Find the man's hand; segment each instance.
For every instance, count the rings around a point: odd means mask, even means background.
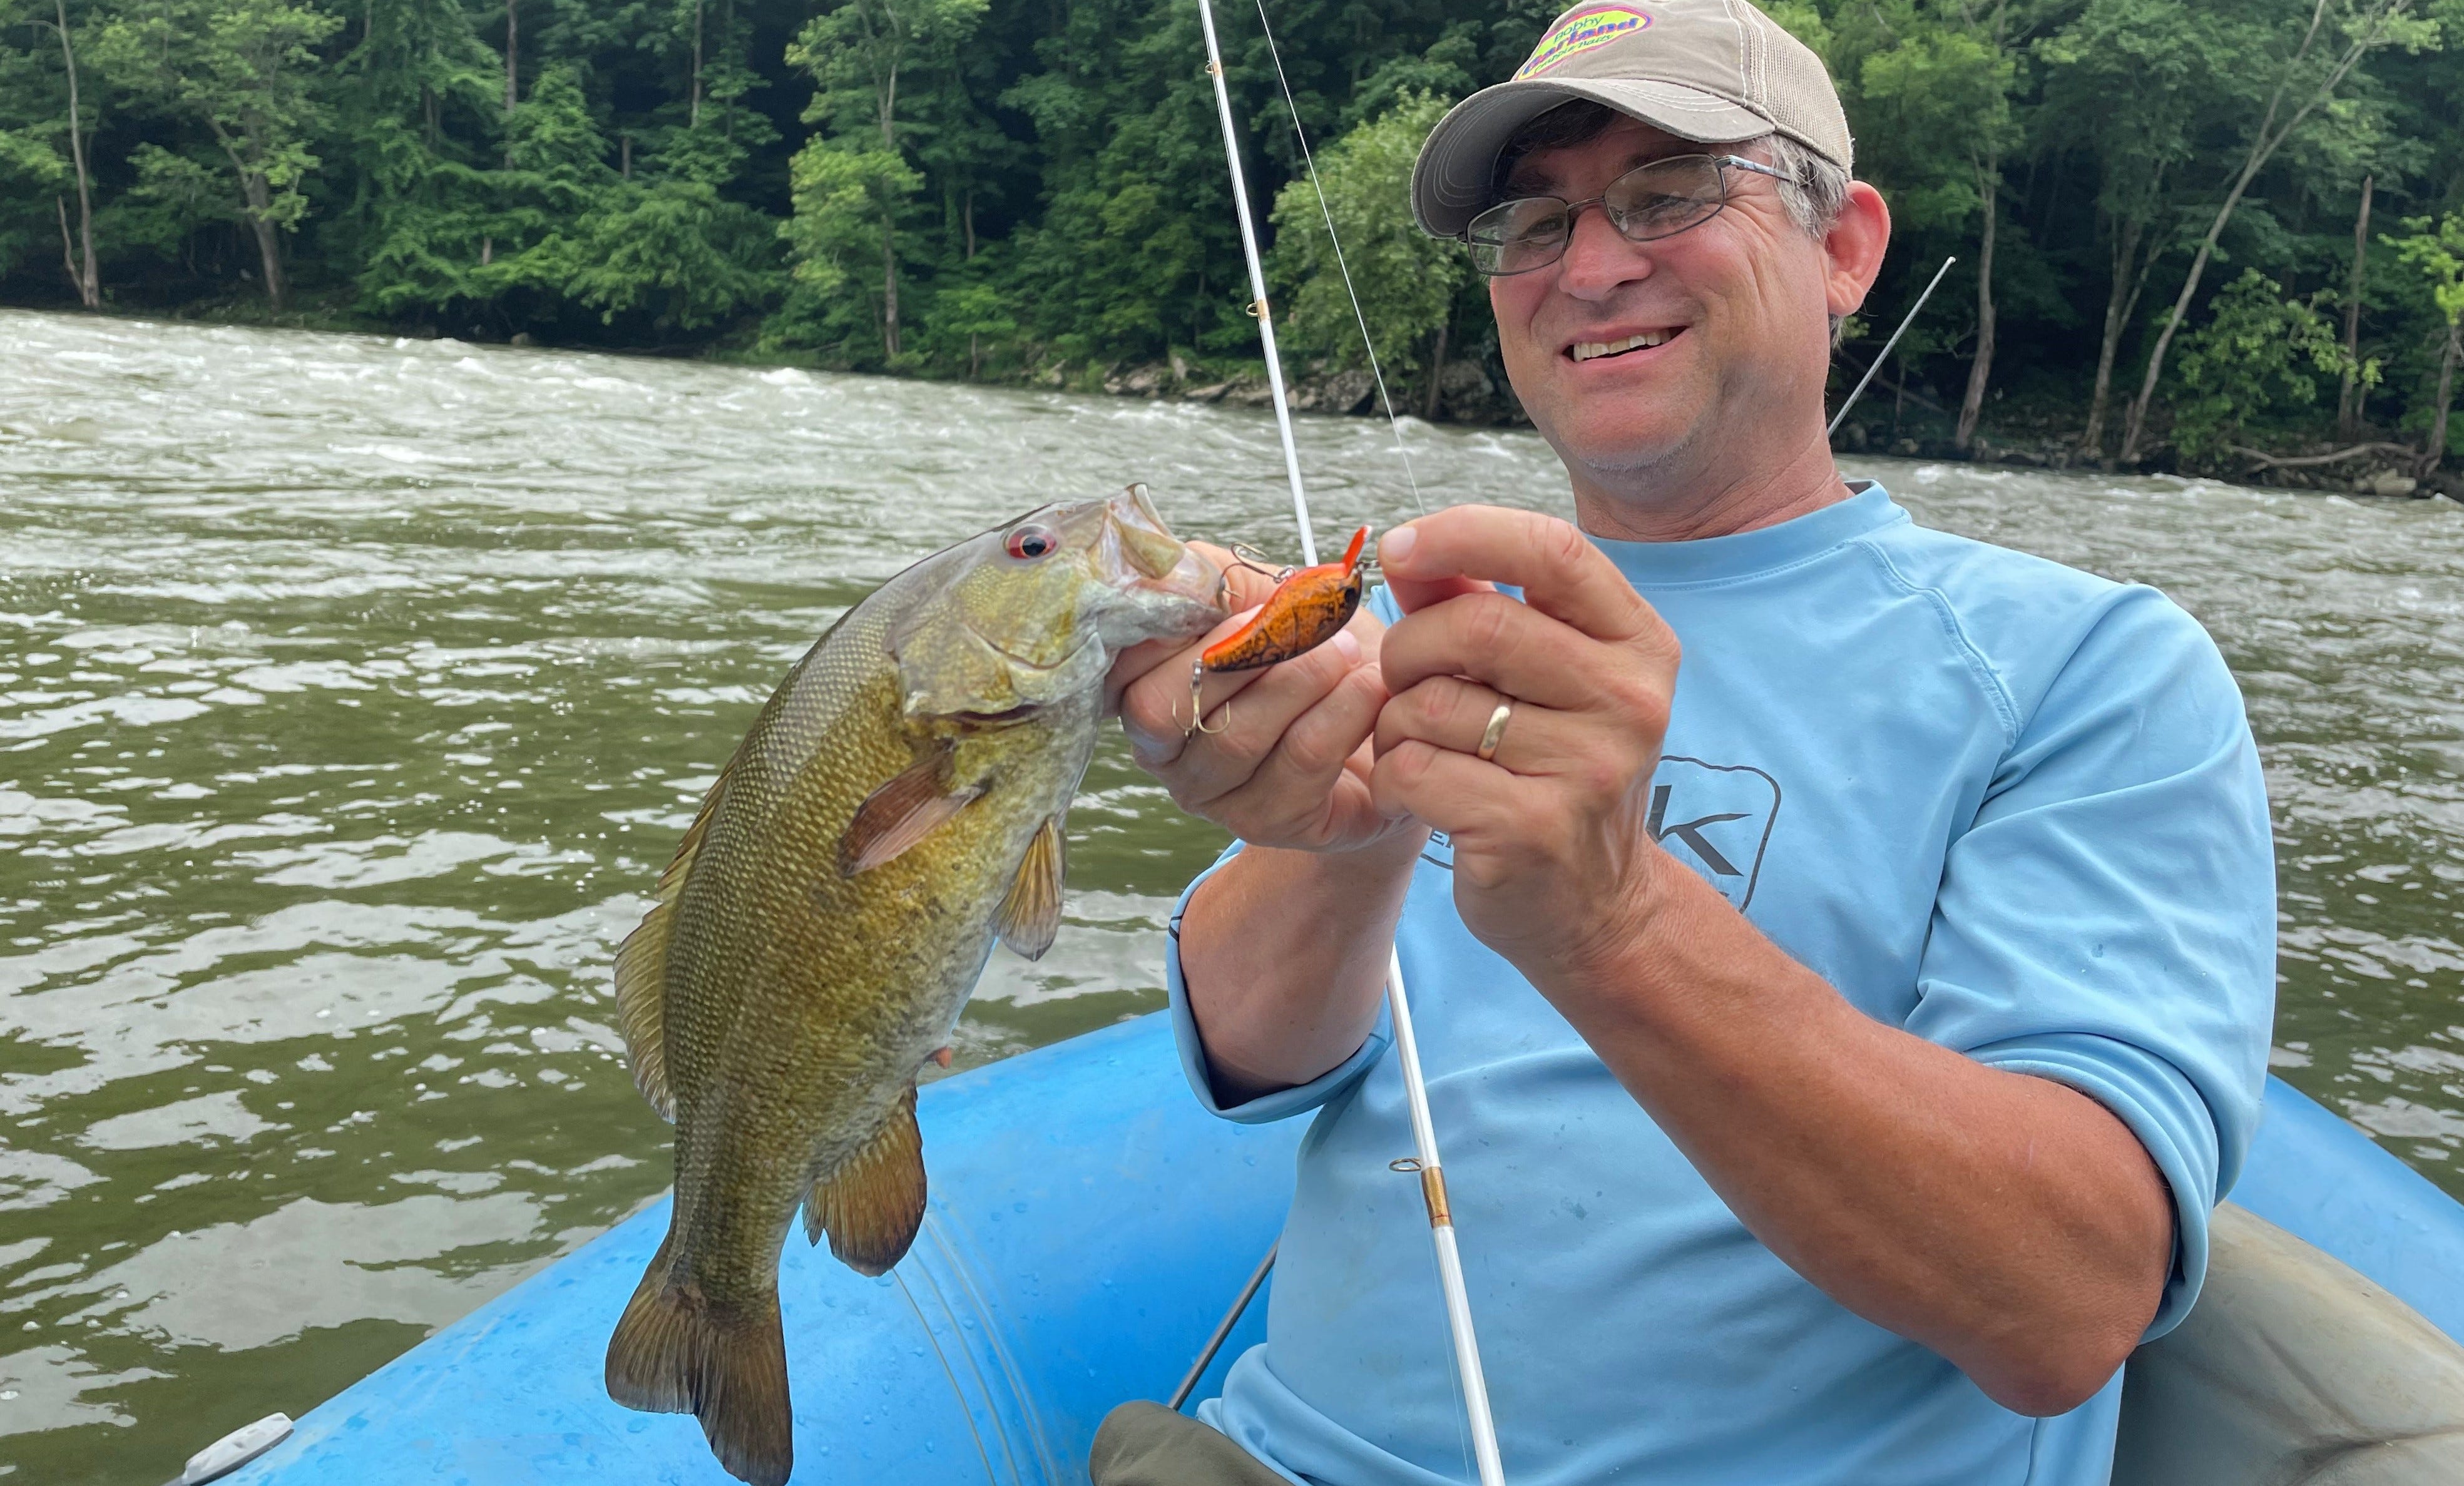
[[[1392,696],[1377,716],[1374,799],[1385,813],[1414,815],[1452,839],[1456,905],[1469,929],[1543,987],[1635,935],[1661,854],[1646,826],[1650,779],[1658,764],[1681,654],[1675,636],[1611,562],[1571,523],[1532,513],[1458,506],[1388,533],[1379,549],[1382,571],[1408,616],[1384,636],[1378,664]],[[1512,708],[1492,760],[1475,754],[1499,705]],[[1492,583],[1521,586],[1524,603],[1495,592]]]
[[[1208,731],[1192,732],[1192,669],[1204,647],[1240,628],[1273,591],[1273,580],[1218,548],[1193,543],[1222,565],[1232,589],[1233,618],[1193,645],[1157,642],[1133,648],[1116,661],[1110,683],[1137,762],[1164,783],[1177,804],[1256,845],[1321,852],[1356,850],[1411,827],[1379,812],[1372,799],[1370,735],[1386,694],[1377,661],[1382,625],[1364,609],[1337,638],[1294,660],[1265,668],[1207,676],[1199,701]]]

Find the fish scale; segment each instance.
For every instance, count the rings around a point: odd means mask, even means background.
[[[792,668],[710,791],[651,910],[617,957],[619,1014],[643,1092],[674,1120],[676,1197],[669,1233],[609,1344],[607,1388],[628,1408],[697,1413],[723,1466],[749,1482],[784,1482],[793,1457],[776,1283],[779,1250],[801,1205],[810,1237],[866,1274],[886,1272],[912,1242],[926,1192],[913,1101],[916,1072],[946,1042],[998,936],[1040,954],[1059,919],[1061,823],[1094,748],[1106,669],[1118,649],[1150,638],[1191,638],[1221,617],[1221,574],[1175,541],[1137,488],[1109,501],[1045,509],[918,562],[851,610]]]

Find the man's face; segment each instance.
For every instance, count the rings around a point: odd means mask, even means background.
[[[1597,208],[1581,213],[1563,259],[1546,269],[1491,280],[1490,292],[1506,369],[1528,412],[1577,478],[1615,492],[1654,468],[1715,473],[1725,449],[1793,426],[1809,401],[1817,424],[1828,363],[1832,266],[1824,245],[1794,226],[1774,178],[1728,170],[1727,206],[1711,219],[1674,236],[1640,244],[1627,242]],[[1622,120],[1589,142],[1526,157],[1509,177],[1507,193],[1588,201],[1636,166],[1668,156],[1732,151],[1682,141],[1636,120]],[[1639,336],[1655,343],[1600,356]]]

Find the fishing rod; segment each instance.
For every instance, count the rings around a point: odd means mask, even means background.
[[[1504,1475],[1477,1342],[1398,952],[1390,947],[1385,990],[1415,1141],[1416,1156],[1396,1166],[1419,1175],[1481,1486],[1504,1486]],[[1232,110],[1210,0],[1198,0],[1240,230],[1254,296],[1249,310],[1257,319],[1305,563],[1315,566],[1317,557],[1272,325],[1271,314],[1241,163],[1238,131]]]
[[[1835,434],[1850,410],[1879,371],[1939,284],[1957,260],[1955,255],[1947,258],[1874,361],[1858,382],[1826,427],[1826,439]]]
[[[1290,419],[1265,284],[1238,147],[1237,134],[1209,0],[1198,0],[1209,60],[1207,65],[1218,102],[1234,203],[1253,296],[1248,312],[1257,319],[1305,566],[1315,566],[1318,559]]]

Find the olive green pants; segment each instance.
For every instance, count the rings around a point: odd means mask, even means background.
[[[1153,1402],[1125,1403],[1107,1416],[1092,1444],[1089,1466],[1093,1486],[1288,1486],[1288,1482],[1216,1430]]]

